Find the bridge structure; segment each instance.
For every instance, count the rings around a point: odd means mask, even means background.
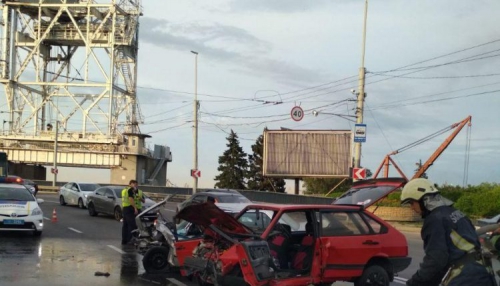
[[[0,150],[7,153],[10,161],[39,165],[52,165],[55,159],[58,166],[97,168],[111,168],[111,183],[122,184],[131,178],[137,178],[143,185],[147,183],[165,185],[167,164],[172,158],[169,147],[158,145],[148,149],[146,139],[152,137],[141,133],[139,126],[143,121],[137,94],[137,73],[139,38],[139,19],[142,14],[141,0],[9,0],[1,2],[0,81],[4,86],[5,100],[3,107],[7,111],[0,111],[4,116],[0,138]]]

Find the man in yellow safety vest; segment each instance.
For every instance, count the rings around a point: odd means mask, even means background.
[[[137,189],[137,185],[138,185],[136,180],[130,180],[129,186],[122,190],[122,215],[123,219],[122,230],[122,239],[121,244],[125,245],[130,243],[132,239],[132,231],[137,228],[135,221],[135,216],[139,213],[135,201],[135,194]]]

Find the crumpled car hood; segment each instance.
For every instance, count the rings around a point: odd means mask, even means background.
[[[236,220],[233,216],[225,212],[212,203],[203,203],[201,204],[196,204],[190,205],[182,209],[175,217],[181,219],[185,220],[194,224],[207,228],[211,225],[213,225],[222,231],[227,233],[240,234],[252,234],[252,232],[242,224]]]

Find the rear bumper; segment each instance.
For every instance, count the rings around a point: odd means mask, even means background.
[[[396,273],[400,272],[404,270],[411,264],[412,258],[408,257],[396,257],[392,258],[388,258],[391,263],[393,267],[394,273]]]

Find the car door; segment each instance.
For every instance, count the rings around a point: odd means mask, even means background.
[[[61,195],[63,196],[66,203],[70,203],[70,201],[71,195],[69,191],[73,183],[68,183],[61,187]]]
[[[74,184],[72,183],[67,183],[62,189],[62,194],[67,204],[73,204],[74,202],[72,201],[74,201],[72,189]]]
[[[116,200],[116,198],[114,192],[109,188],[107,188],[106,187],[104,196],[102,197],[103,203],[103,212],[110,214],[114,213],[113,212]]]
[[[71,199],[71,203],[74,204],[78,204],[78,200],[80,196],[80,191],[79,186],[75,183],[74,182],[69,190],[70,195]]]
[[[98,188],[91,196],[94,207],[97,212],[103,212],[103,203],[104,205],[103,199],[105,194],[106,188]]]
[[[361,275],[364,267],[371,258],[381,252],[381,234],[388,230],[382,225],[375,231],[361,211],[355,210],[331,210],[322,210],[319,212],[320,234],[323,276],[324,281],[349,277],[357,277]]]

